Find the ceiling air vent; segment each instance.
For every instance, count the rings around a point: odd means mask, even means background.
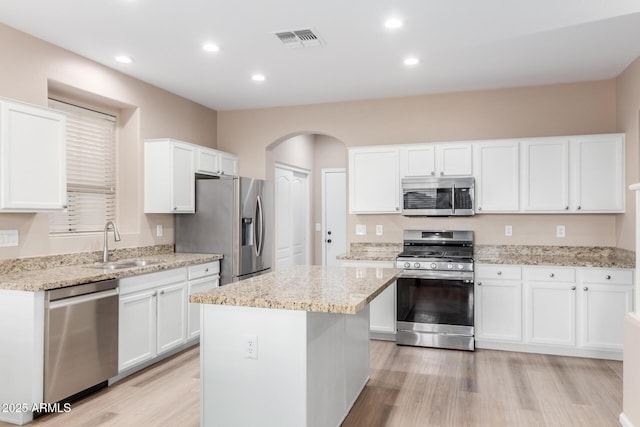
[[[278,32],[274,34],[282,43],[286,47],[292,48],[303,47],[310,47],[323,45],[320,39],[311,29],[303,29],[301,30]]]

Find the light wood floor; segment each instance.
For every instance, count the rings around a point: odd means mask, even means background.
[[[342,426],[397,426],[401,427],[424,426],[581,426],[618,426],[618,418],[622,405],[622,362],[483,350],[467,352],[395,346],[392,342],[371,341],[371,378]],[[199,348],[195,347],[73,404],[69,414],[53,414],[38,419],[31,425],[87,427],[108,426],[199,426]],[[10,426],[0,422],[1,427]]]

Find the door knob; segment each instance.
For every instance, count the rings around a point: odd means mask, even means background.
[[[331,243],[333,241],[331,239],[327,239],[326,241],[327,243]]]

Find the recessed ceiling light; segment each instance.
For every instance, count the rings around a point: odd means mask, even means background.
[[[132,58],[128,56],[124,55],[119,55],[115,57],[115,60],[120,63],[127,64],[129,64],[133,62]]]
[[[407,57],[409,58],[405,58],[403,62],[404,64],[409,66],[416,65],[420,62],[418,58],[414,57]]]
[[[395,29],[399,28],[403,26],[403,22],[400,19],[396,18],[390,18],[384,22],[384,26],[389,29]]]
[[[203,50],[204,50],[208,52],[217,52],[221,50],[219,46],[215,44],[211,43],[206,43],[202,45]]]
[[[250,78],[254,81],[256,81],[260,82],[265,80],[267,78],[264,75],[260,74],[255,74]]]

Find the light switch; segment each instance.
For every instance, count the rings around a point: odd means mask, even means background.
[[[156,229],[156,233],[157,237],[162,237],[163,235],[163,225],[161,224],[157,224]]]
[[[383,235],[383,225],[376,225],[376,235],[380,236]]]
[[[556,228],[556,237],[561,238],[562,238],[566,237],[566,233],[565,226],[563,225],[557,225]]]
[[[512,236],[513,230],[511,225],[506,225],[505,228],[505,236]]]
[[[18,230],[0,230],[0,247],[10,247],[19,245],[19,235]]]
[[[315,226],[315,230],[316,232],[320,232],[322,230],[321,225],[320,223],[316,223]]]
[[[366,225],[364,224],[356,224],[356,235],[366,235]]]

